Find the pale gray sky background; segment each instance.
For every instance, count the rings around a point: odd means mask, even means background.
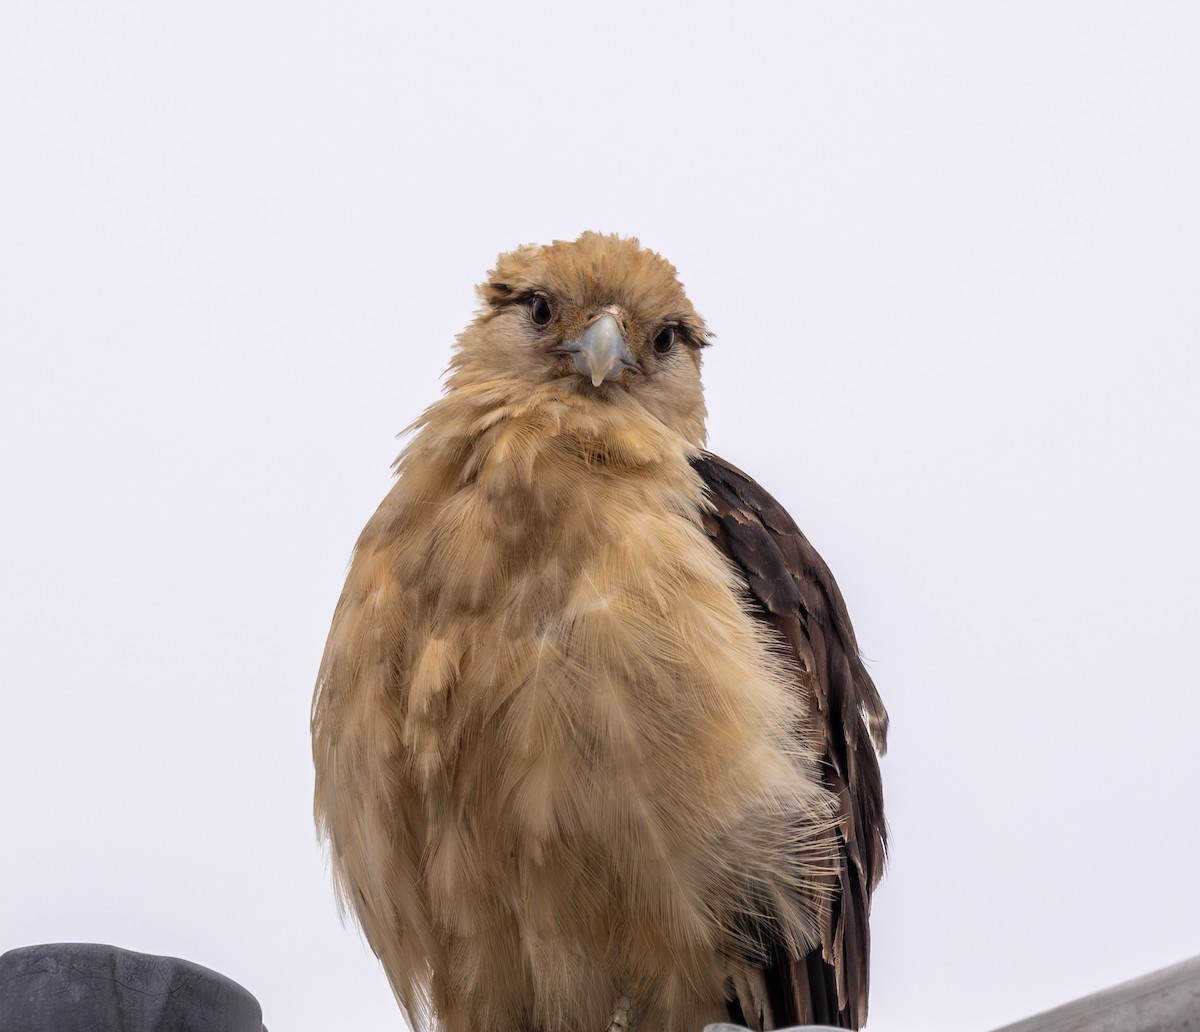
[[[672,260],[719,339],[705,357],[712,447],[756,476],[787,505],[836,572],[894,724],[885,771],[894,858],[876,903],[872,1030],[982,1030],[1200,952],[1198,683],[1200,270],[1200,5],[1102,2],[461,5],[303,2],[94,3],[6,0],[0,10],[0,416],[4,501],[0,516],[0,778],[4,787],[0,948],[56,940],[101,941],[188,958],[227,973],[257,994],[273,1032],[398,1029],[399,1017],[374,957],[338,920],[310,820],[309,700],[318,659],[355,536],[388,487],[396,433],[437,396],[453,337],[472,317],[475,286],[501,250],[596,229],[633,234]]]

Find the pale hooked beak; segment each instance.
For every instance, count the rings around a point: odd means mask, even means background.
[[[636,368],[636,359],[629,350],[616,320],[611,314],[606,314],[591,324],[579,338],[564,345],[562,349],[573,356],[577,370],[590,379],[594,387],[599,387],[602,382],[617,380],[626,367]]]

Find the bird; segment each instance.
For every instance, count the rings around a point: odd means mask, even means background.
[[[885,750],[888,716],[859,652],[844,600],[828,568],[781,505],[747,475],[707,450],[701,360],[713,337],[685,293],[674,265],[633,237],[587,232],[576,238],[504,252],[478,289],[481,309],[454,345],[443,392],[408,429],[393,486],[358,538],[322,658],[312,708],[316,825],[329,850],[339,904],[356,917],[411,1028],[426,1032],[697,1032],[708,1022],[731,1021],[756,1030],[811,1023],[857,1028],[867,1019],[870,899],[883,873],[887,846],[879,758]]]

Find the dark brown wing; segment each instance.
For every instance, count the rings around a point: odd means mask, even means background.
[[[777,943],[767,977],[776,1027],[814,1023],[857,1029],[866,1021],[868,1000],[870,897],[882,874],[887,850],[878,754],[885,751],[888,717],[876,689],[861,660],[845,603],[828,567],[779,503],[745,474],[712,454],[704,453],[691,464],[707,486],[713,509],[704,519],[709,537],[743,575],[760,616],[776,629],[794,655],[812,699],[810,734],[823,755],[822,772],[826,784],[839,802],[838,832],[841,861],[838,886],[820,948],[798,959]],[[731,1020],[744,1023],[742,1014],[731,1012]]]

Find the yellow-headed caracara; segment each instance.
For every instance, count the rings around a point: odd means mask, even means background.
[[[412,1026],[449,1032],[698,1032],[706,1022],[730,1019],[762,1030],[807,1022],[859,1027],[867,1013],[869,902],[884,863],[885,839],[877,750],[883,750],[887,716],[861,660],[843,601],[828,568],[776,501],[740,471],[706,451],[700,365],[708,334],[668,262],[631,239],[587,233],[575,241],[525,247],[501,256],[481,291],[484,306],[455,349],[445,395],[425,412],[397,463],[398,481],[360,536],[323,657],[313,708],[316,822],[329,840],[340,897],[357,916]]]

